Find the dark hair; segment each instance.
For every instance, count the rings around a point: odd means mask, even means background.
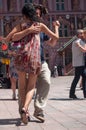
[[[38,21],[38,16],[37,18],[35,7],[32,5],[34,4],[28,3],[24,5],[22,9],[22,14],[24,15],[32,21]]]
[[[35,9],[39,9],[41,13],[41,17],[43,13],[45,15],[49,13],[48,12],[47,8],[40,4],[34,4]]]

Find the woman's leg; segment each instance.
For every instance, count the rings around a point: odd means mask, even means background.
[[[18,71],[18,95],[19,99],[18,97],[19,103],[19,112],[21,115],[21,110],[24,105],[25,101],[26,89],[26,74],[27,73]]]
[[[13,97],[12,97],[14,101],[16,98],[16,80],[17,82],[16,78],[12,77],[10,78],[11,84],[11,88],[13,92]]]
[[[27,112],[28,108],[28,107],[32,99],[34,92],[37,78],[37,75],[35,74],[29,74],[27,85],[26,96],[24,107]]]

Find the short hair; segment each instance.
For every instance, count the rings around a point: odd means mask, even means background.
[[[82,29],[78,29],[76,32],[77,37],[79,34],[84,32],[84,30]]]
[[[22,9],[22,14],[24,15],[32,21],[38,21],[38,16],[36,14],[36,10],[34,6],[32,5],[34,4],[28,3],[24,5]]]

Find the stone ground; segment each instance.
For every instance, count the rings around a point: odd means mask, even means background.
[[[34,110],[33,105],[33,101],[35,100],[32,100],[30,107],[31,121],[25,127],[25,125],[21,123],[20,118],[18,111],[18,100],[14,101],[11,99],[12,95],[12,93],[11,89],[3,89],[5,88],[0,89],[0,130],[38,130],[86,130],[86,100],[83,99],[83,94],[79,87],[79,84],[77,85],[76,94],[79,98],[80,96],[80,100],[73,100],[69,99],[69,90],[73,77],[74,76],[63,76],[61,77],[51,78],[51,88],[49,93],[47,105],[45,108],[45,120],[47,120],[43,123],[39,123],[41,122],[34,117],[33,116],[33,112]]]

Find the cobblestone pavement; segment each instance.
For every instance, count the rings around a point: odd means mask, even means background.
[[[83,94],[79,87],[79,84],[77,85],[76,94],[79,98],[80,96],[80,100],[70,100],[69,97],[69,90],[73,77],[74,76],[65,76],[61,77],[51,78],[51,88],[49,93],[47,105],[45,108],[45,120],[47,120],[43,123],[40,123],[33,115],[34,110],[33,103],[34,100],[32,100],[30,107],[31,121],[25,127],[25,125],[21,123],[20,118],[18,111],[18,100],[14,101],[10,98],[12,98],[12,90],[10,89],[0,89],[0,130],[38,130],[86,130],[86,100],[83,99]]]

